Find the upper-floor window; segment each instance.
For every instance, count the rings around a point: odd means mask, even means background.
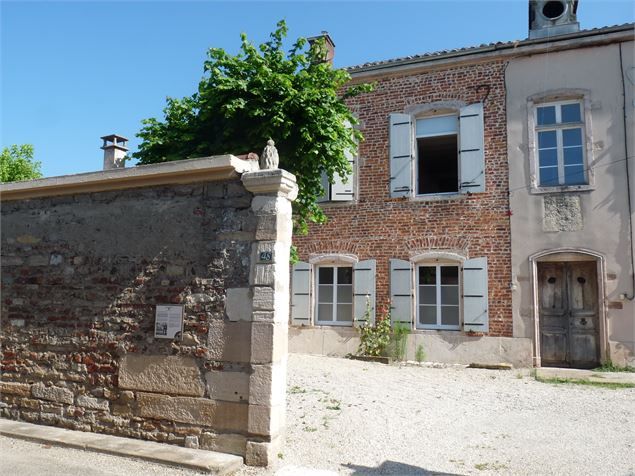
[[[584,125],[581,101],[568,101],[564,102],[537,105],[535,109],[535,122],[538,168],[538,183],[540,187],[581,185],[587,184],[585,154]]]
[[[456,114],[417,119],[415,125],[416,149],[417,158],[416,162],[417,176],[417,194],[457,193],[459,188],[458,163],[458,118]]]
[[[475,103],[461,107],[436,107],[436,105],[424,105],[425,115],[414,115],[402,113],[390,113],[390,197],[431,196],[445,194],[476,193],[485,191],[485,171],[483,103]]]

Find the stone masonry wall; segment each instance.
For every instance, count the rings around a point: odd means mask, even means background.
[[[374,84],[374,91],[350,100],[349,105],[359,118],[364,139],[360,145],[356,201],[324,203],[328,223],[311,227],[308,235],[293,237],[301,260],[307,261],[311,255],[328,254],[354,254],[361,260],[377,259],[376,289],[378,310],[389,306],[389,258],[408,260],[413,256],[430,251],[451,251],[470,257],[487,257],[489,274],[489,336],[512,336],[511,283],[511,238],[510,231],[504,73],[506,62],[498,59],[483,63],[447,66],[420,72],[397,73],[367,80]],[[389,160],[389,114],[395,112],[409,112],[418,106],[434,103],[473,103],[482,101],[484,106],[484,132],[486,192],[469,195],[457,195],[447,199],[391,198],[389,192],[390,165]]]
[[[248,464],[266,465],[278,445],[284,421],[287,310],[278,304],[280,315],[276,316],[276,301],[289,302],[283,280],[288,278],[288,255],[291,215],[289,198],[278,193],[280,180],[293,176],[278,170],[243,174],[243,182],[262,184],[262,178],[279,183],[252,194],[239,179],[184,185],[160,186],[3,202],[2,210],[2,290],[0,416],[24,421],[222,451],[245,456]],[[182,340],[154,339],[155,305],[184,304],[184,330]],[[273,251],[273,260],[259,265],[258,252]]]

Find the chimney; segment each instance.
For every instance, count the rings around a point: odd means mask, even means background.
[[[104,151],[103,170],[107,170],[125,167],[123,160],[126,156],[128,149],[126,146],[128,139],[124,137],[114,134],[101,137],[103,141],[103,146],[100,148]]]
[[[327,31],[322,31],[321,35],[313,37],[307,38],[307,40],[311,48],[318,40],[323,39],[325,48],[324,56],[321,62],[327,62],[333,65],[333,60],[335,52],[335,44],[330,36]]]
[[[542,38],[548,38],[560,35],[577,32],[580,28],[577,18],[577,12],[578,0],[529,0],[529,39]]]

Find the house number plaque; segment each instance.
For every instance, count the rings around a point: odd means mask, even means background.
[[[261,251],[259,255],[259,260],[262,262],[271,262],[272,260],[272,252],[270,251]]]

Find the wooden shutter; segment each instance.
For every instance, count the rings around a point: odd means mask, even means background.
[[[391,312],[392,322],[401,322],[410,325],[412,316],[412,275],[410,262],[397,259],[390,259],[390,281],[391,303]]]
[[[390,197],[407,197],[411,195],[412,154],[411,127],[411,119],[410,115],[398,113],[392,113],[390,116]]]
[[[463,265],[463,305],[464,327],[464,331],[485,332],[489,332],[488,321],[488,284],[487,257],[485,257],[466,260]]]
[[[371,312],[370,317],[371,322],[374,322],[375,314],[375,290],[376,260],[366,260],[357,263],[354,267],[353,287],[354,299],[354,318],[356,321],[365,322],[365,314],[367,307],[367,303],[370,303]]]
[[[321,177],[321,184],[324,190],[324,194],[320,196],[316,199],[318,203],[325,202],[330,200],[330,185],[327,174],[326,172],[322,172]]]
[[[292,287],[291,310],[291,319],[292,325],[304,325],[308,326],[310,323],[310,313],[311,295],[310,278],[311,264],[304,262],[298,262],[292,266]]]
[[[345,154],[351,168],[351,173],[342,179],[338,174],[335,174],[333,183],[331,187],[331,201],[352,201],[354,198],[354,186],[355,162],[355,157],[351,151],[347,150]]]
[[[476,103],[464,107],[460,109],[459,123],[459,135],[460,145],[459,149],[460,189],[461,193],[485,192],[484,134],[483,111],[483,103]]]

